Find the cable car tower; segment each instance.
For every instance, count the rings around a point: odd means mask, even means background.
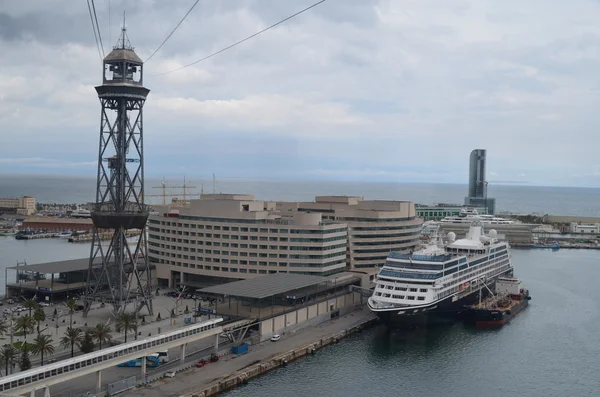
[[[96,194],[96,202],[91,214],[93,225],[93,239],[91,247],[86,294],[84,298],[84,317],[88,314],[93,301],[112,305],[115,313],[123,312],[128,305],[133,304],[137,314],[145,305],[152,316],[151,272],[148,261],[145,228],[150,208],[144,204],[144,170],[142,110],[149,90],[143,86],[143,63],[131,47],[124,24],[116,46],[103,60],[102,85],[96,87],[101,106],[100,134]],[[142,230],[136,243],[130,248],[126,238],[126,232],[131,229]],[[100,231],[113,233],[108,248],[101,244]]]

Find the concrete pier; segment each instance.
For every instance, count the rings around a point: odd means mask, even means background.
[[[316,326],[309,327],[282,335],[281,341],[273,342],[268,340],[258,344],[251,345],[248,353],[241,355],[227,354],[221,357],[219,361],[197,369],[191,366],[184,370],[179,371],[174,379],[162,378],[160,382],[154,382],[147,388],[133,390],[128,392],[126,396],[153,397],[161,397],[167,395],[175,395],[189,397],[195,396],[204,397],[212,396],[246,383],[251,379],[317,351],[326,346],[336,343],[351,334],[376,322],[376,316],[366,308],[361,308]]]

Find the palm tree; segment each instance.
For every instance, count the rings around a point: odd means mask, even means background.
[[[5,335],[8,331],[8,327],[3,320],[1,323],[0,321],[0,335]]]
[[[38,333],[37,337],[33,340],[33,344],[31,348],[32,353],[37,355],[40,354],[41,358],[41,365],[45,364],[44,363],[44,354],[50,355],[54,353],[54,347],[52,344],[52,339],[47,335],[41,335]]]
[[[0,350],[0,359],[4,365],[6,371],[5,375],[7,376],[9,373],[9,369],[13,369],[12,368],[13,363],[17,356],[17,350],[11,345],[8,344],[3,346]]]
[[[18,332],[22,331],[24,335],[24,344],[26,343],[27,335],[28,332],[33,332],[35,325],[35,321],[32,317],[28,316],[23,316],[18,318],[17,317],[15,328]]]
[[[40,333],[40,323],[46,320],[46,316],[44,311],[41,307],[37,309],[36,309],[33,315],[33,319],[37,322],[37,330],[38,336]]]
[[[29,299],[24,302],[23,307],[29,310],[29,314],[30,318],[32,314],[32,310],[38,309],[39,305],[34,299]]]
[[[112,332],[112,331],[109,325],[102,324],[98,324],[90,331],[93,338],[98,341],[99,345],[99,349],[102,349],[102,343],[105,342],[109,341],[112,337],[113,336],[109,333]]]
[[[77,301],[71,298],[66,302],[66,306],[67,306],[70,318],[70,323],[69,328],[72,328],[72,317],[75,312],[76,307],[77,307]]]
[[[127,313],[123,312],[117,315],[115,327],[117,332],[125,332],[125,344],[127,341],[127,335],[129,331],[137,332],[137,319],[134,313]]]
[[[63,336],[60,341],[60,345],[66,348],[70,346],[71,350],[71,359],[74,355],[74,346],[77,344],[82,342],[83,338],[83,332],[79,329],[74,329],[70,327],[66,329],[65,336]]]

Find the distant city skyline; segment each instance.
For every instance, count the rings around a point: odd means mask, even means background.
[[[596,133],[600,80],[600,58],[594,49],[600,44],[600,3],[588,0],[570,2],[526,3],[510,0],[500,3],[474,0],[401,2],[382,0],[367,2],[359,0],[329,1],[237,47],[178,72],[158,75],[199,59],[257,32],[315,2],[302,0],[297,2],[232,0],[225,3],[202,0],[160,51],[145,66],[144,85],[151,90],[144,110],[146,176],[178,175],[209,180],[214,172],[219,178],[410,182],[467,184],[469,154],[473,148],[487,149],[487,180],[491,183],[511,183],[544,186],[600,187],[600,163],[596,161],[600,138]],[[5,56],[0,58],[0,173],[96,174],[100,106],[93,87],[101,82],[100,62],[86,3],[30,1],[2,3],[0,41]],[[123,9],[127,14],[128,35],[139,56],[145,61],[189,9],[189,3],[111,1],[112,23],[109,27],[108,2],[96,3],[105,53],[117,40]]]

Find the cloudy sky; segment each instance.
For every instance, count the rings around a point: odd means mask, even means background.
[[[209,178],[214,173],[223,178],[406,181],[466,183],[469,152],[475,148],[488,148],[488,179],[493,182],[523,182],[540,185],[600,186],[600,2],[596,0],[502,0],[329,0],[292,20],[220,55],[175,73],[159,75],[206,56],[312,4],[317,0],[202,0],[168,42],[145,66],[145,85],[151,89],[144,111],[147,175]],[[0,172],[95,174],[100,108],[94,88],[101,80],[101,66],[85,1],[59,0],[0,0]],[[145,61],[195,1],[113,0],[105,0],[95,0],[105,51],[116,42],[124,9],[127,16],[128,35],[139,56]]]

